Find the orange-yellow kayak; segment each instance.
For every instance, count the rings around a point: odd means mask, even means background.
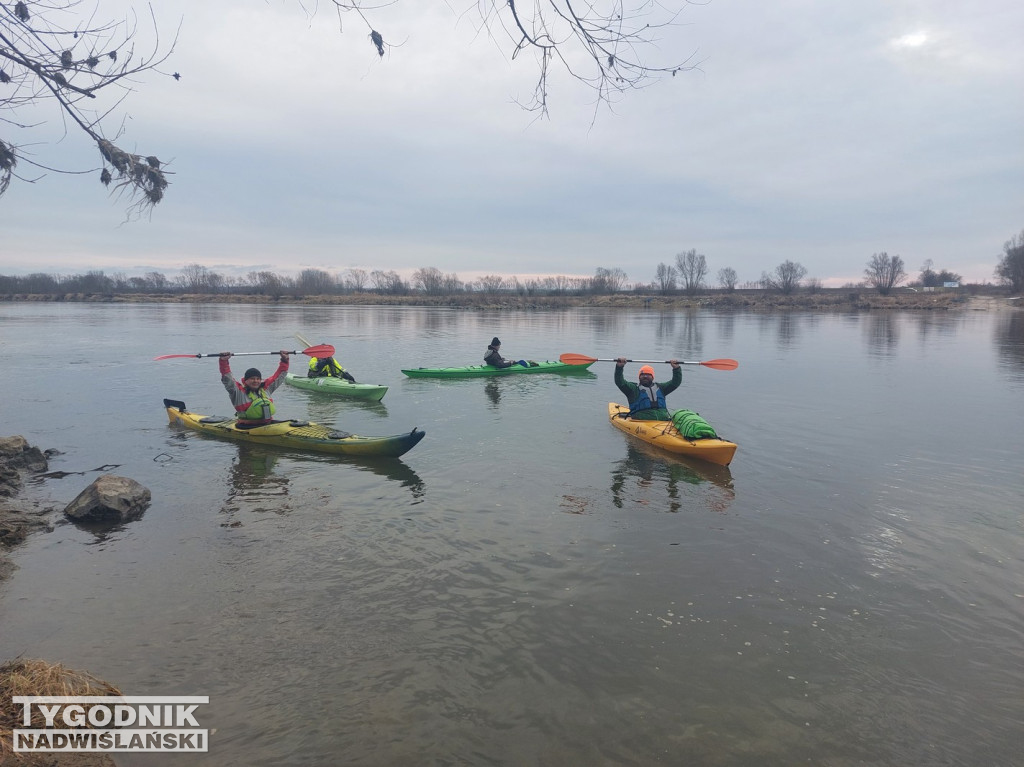
[[[713,438],[692,440],[685,437],[676,429],[671,421],[634,420],[628,417],[629,408],[617,403],[609,403],[608,411],[611,424],[622,431],[655,446],[674,453],[711,462],[723,466],[729,466],[738,447],[734,442]]]

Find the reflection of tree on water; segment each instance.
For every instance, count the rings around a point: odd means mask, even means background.
[[[718,333],[720,337],[723,341],[730,341],[734,338],[735,332],[735,315],[731,312],[727,312],[717,317]]]
[[[921,341],[927,341],[936,335],[948,337],[954,336],[963,318],[951,314],[934,312],[921,312],[911,315],[905,315],[908,322],[916,322],[918,335]]]
[[[1024,375],[1024,311],[1015,310],[1007,313],[994,323],[995,331],[995,344],[1001,360],[1005,366],[1011,368],[1011,373],[1018,377]]]
[[[612,338],[620,337],[625,326],[625,314],[617,311],[594,311],[581,314],[582,320],[581,324],[588,325],[591,331],[598,337]]]
[[[757,322],[764,333],[775,332],[777,348],[784,350],[796,346],[805,330],[811,330],[821,322],[821,317],[815,314],[799,313],[784,311],[778,313],[769,313],[761,315]]]
[[[426,334],[431,334],[437,331],[446,331],[450,329],[451,323],[451,319],[448,310],[432,308],[425,308],[414,315],[416,329]]]
[[[778,317],[777,338],[778,346],[781,348],[789,347],[795,344],[799,337],[800,332],[799,319],[789,312],[784,312]]]
[[[866,346],[877,355],[892,353],[896,350],[899,340],[898,318],[889,313],[881,312],[872,312],[867,316],[864,327]]]
[[[658,321],[657,328],[655,332],[655,337],[661,340],[669,337],[673,335],[675,328],[676,312],[661,312],[658,316]]]
[[[705,509],[723,513],[735,497],[729,468],[697,461],[689,462],[646,446],[629,443],[626,457],[613,468],[611,489],[614,505],[618,508],[639,503],[653,506],[657,511],[660,500],[660,485],[666,485],[668,503],[666,510],[674,513],[683,510],[685,503],[692,510]],[[704,493],[685,493],[686,486],[704,489]]]
[[[698,353],[703,346],[702,337],[702,329],[703,325],[698,316],[698,310],[691,308],[682,313],[683,321],[683,326],[682,330],[677,337],[675,343],[677,348],[681,349],[690,350],[694,353]],[[682,357],[682,352],[678,353],[680,360]]]

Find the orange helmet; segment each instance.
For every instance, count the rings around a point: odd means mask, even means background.
[[[654,368],[648,365],[644,365],[639,369],[638,376],[642,375],[647,374],[651,375],[653,377],[655,373]]]

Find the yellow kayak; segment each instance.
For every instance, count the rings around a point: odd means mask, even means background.
[[[702,439],[692,440],[685,437],[676,429],[671,421],[634,420],[628,417],[629,408],[617,403],[609,403],[608,411],[611,424],[620,430],[659,448],[678,454],[706,461],[723,466],[729,466],[738,447],[735,443],[720,439]]]
[[[361,436],[335,430],[323,425],[302,421],[278,421],[253,428],[239,428],[234,418],[202,415],[188,411],[182,401],[164,399],[164,403],[170,424],[183,426],[216,437],[286,448],[341,455],[365,457],[398,457],[412,449],[425,436],[425,432],[416,428],[409,432],[392,436]]]

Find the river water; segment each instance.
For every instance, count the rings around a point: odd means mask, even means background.
[[[90,671],[132,695],[209,695],[202,724],[214,729],[208,755],[117,756],[119,765],[986,765],[1022,765],[1024,706],[1024,312],[760,314],[586,310],[487,313],[424,308],[0,303],[0,350],[6,375],[2,434],[21,434],[37,447],[59,449],[49,469],[69,473],[31,488],[60,508],[104,470],[134,478],[152,490],[154,500],[142,519],[111,530],[86,530],[61,521],[12,552],[19,569],[0,585],[0,662],[23,654]],[[362,381],[390,385],[383,403],[368,405],[282,387],[276,395],[279,413],[365,434],[395,434],[420,426],[427,437],[402,459],[362,463],[215,441],[168,426],[161,399],[181,399],[197,412],[229,413],[214,359],[151,360],[161,354],[296,348],[296,333],[337,346],[339,359]],[[691,365],[668,404],[697,410],[740,449],[728,470],[686,461],[638,444],[606,423],[607,402],[620,400],[611,363],[597,362],[586,375],[443,381],[406,379],[401,367],[477,364],[494,334],[507,357],[554,360],[561,352],[657,359],[737,358],[732,373]],[[270,373],[275,356],[233,359],[237,374],[253,363]]]

